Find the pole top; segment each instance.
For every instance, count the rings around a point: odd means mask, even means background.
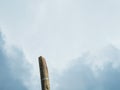
[[[45,59],[42,55],[41,57],[40,55],[39,60],[45,60]]]
[[[39,62],[41,65],[45,65],[46,67],[46,61],[44,57],[42,56],[41,56],[37,59],[39,59]]]

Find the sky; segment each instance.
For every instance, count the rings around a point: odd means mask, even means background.
[[[93,0],[0,0],[0,29],[1,33],[0,38],[0,51],[1,55],[0,59],[1,63],[1,68],[3,67],[8,72],[3,72],[3,73],[0,77],[1,78],[0,82],[4,81],[6,83],[5,90],[7,90],[6,77],[14,82],[10,84],[11,90],[17,89],[17,87],[21,89],[22,88],[26,90],[35,90],[33,89],[39,90],[40,88],[39,76],[38,57],[43,56],[46,58],[49,69],[51,80],[51,87],[53,90],[58,89],[64,89],[62,90],[68,89],[72,90],[76,88],[76,89],[80,89],[87,90],[90,88],[93,90],[114,90],[116,88],[120,89],[119,85],[113,85],[116,83],[110,83],[110,85],[107,85],[110,77],[112,81],[117,79],[119,75],[119,63],[120,57],[119,59],[120,40],[119,42],[120,34],[120,16],[120,9],[119,0],[103,0],[99,1]],[[65,88],[70,85],[69,84],[68,80],[72,80],[71,77],[77,77],[74,79],[77,79],[81,85],[77,85],[74,80],[72,87]],[[93,72],[97,72],[95,67],[99,67],[101,71],[97,74],[99,74],[97,79],[95,77]],[[15,82],[18,86],[13,89],[13,85]],[[86,71],[87,72],[92,75],[86,77]],[[108,79],[107,78],[107,74],[112,74]],[[92,84],[88,85],[92,80],[90,79],[94,79]],[[65,78],[66,81],[61,81],[61,78]],[[24,61],[25,66],[20,64]],[[68,78],[66,74],[69,74],[72,73]],[[96,89],[95,84],[98,84],[98,88]],[[10,76],[3,76],[7,73]],[[22,72],[22,76],[17,74]],[[106,55],[101,56],[102,52]],[[85,61],[90,63],[86,65]],[[77,66],[78,70],[74,71]],[[85,66],[85,70],[81,69]],[[73,74],[77,71],[77,75]],[[23,79],[27,76],[27,80]],[[3,84],[0,88],[4,88]],[[116,66],[115,70],[113,66]],[[2,73],[2,70],[0,70],[0,73]],[[107,84],[101,84],[105,82]],[[82,64],[80,63],[82,59]],[[61,82],[66,82],[62,84]],[[91,67],[90,69],[87,67]],[[81,72],[83,73],[81,76]],[[114,79],[114,75],[116,78]]]

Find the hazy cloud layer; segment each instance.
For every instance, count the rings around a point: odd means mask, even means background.
[[[89,53],[84,55],[73,63],[69,70],[66,70],[59,79],[58,81],[59,81],[57,90],[120,90],[120,84],[119,86],[120,80],[120,50],[112,46],[111,46],[104,48],[105,49],[99,51],[95,53]]]
[[[44,55],[48,60],[50,67],[55,68],[58,70],[56,71],[62,70],[67,67],[65,66],[67,65],[63,65],[62,62],[67,63],[71,60],[77,57],[82,53],[87,50],[91,50],[104,46],[109,43],[111,43],[115,45],[119,48],[120,48],[120,39],[119,41],[120,35],[120,14],[119,10],[120,10],[119,0],[99,0],[101,1],[95,0],[19,0],[0,0],[0,24],[2,28],[3,28],[7,38],[7,43],[18,46],[16,47],[24,48],[26,55],[29,59],[31,61],[35,60],[39,55]]]
[[[93,50],[97,49],[110,43],[115,45],[120,49],[120,39],[119,41],[120,35],[120,9],[119,0],[60,0],[0,0],[0,25],[4,30],[6,36],[6,40],[7,44],[11,45],[15,45],[18,47],[23,48],[25,52],[25,56],[23,54],[18,48],[13,47],[8,49],[4,49],[4,40],[0,39],[0,62],[1,60],[0,67],[0,75],[2,78],[0,82],[2,82],[1,87],[4,87],[5,83],[8,90],[7,85],[12,89],[12,85],[16,86],[15,89],[18,87],[26,89],[26,79],[28,82],[29,70],[29,66],[24,57],[30,58],[28,60],[32,62],[35,69],[31,72],[38,75],[38,66],[37,68],[38,63],[34,61],[40,55],[46,56],[47,62],[49,66],[49,70],[57,72],[62,71],[67,68],[69,63],[72,62],[72,58],[75,58],[81,55],[84,51]],[[119,50],[115,48],[111,50],[111,47],[107,50],[112,53],[103,53],[107,51],[102,51],[102,54],[97,53],[97,56],[95,53],[91,54],[87,54],[82,57],[82,59],[79,59],[73,67],[69,70],[65,72],[62,78],[57,77],[54,75],[49,75],[53,78],[56,77],[60,83],[58,88],[63,90],[65,89],[75,89],[75,85],[77,89],[81,89],[85,90],[89,88],[94,89],[98,88],[101,90],[107,89],[109,81],[114,79],[114,74],[118,77],[119,71],[117,68],[119,67]],[[30,90],[33,86],[37,89],[32,90],[36,90],[39,88],[35,86],[40,82],[33,82],[30,86],[29,84]],[[115,88],[116,83],[112,83],[111,87]],[[55,87],[53,86],[57,83],[52,83],[51,87]],[[108,77],[107,73],[112,76]],[[113,78],[113,79],[106,79],[108,78]],[[78,81],[77,85],[75,81]],[[15,83],[20,83],[16,85],[15,85]],[[34,77],[35,78],[39,79],[40,78]],[[54,81],[53,79],[50,81]],[[9,80],[7,81],[4,80]],[[74,82],[72,83],[69,82]]]

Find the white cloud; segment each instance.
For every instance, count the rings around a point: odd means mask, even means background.
[[[64,90],[68,89],[69,90],[80,90],[78,89],[87,90],[114,90],[114,89],[118,90],[120,89],[119,85],[120,77],[119,78],[120,72],[120,50],[112,46],[108,46],[110,47],[106,47],[100,51],[97,51],[96,54],[87,54],[72,62],[75,64],[73,65],[60,76],[57,80],[58,85],[56,89],[61,90],[61,89]]]
[[[38,78],[36,74],[36,78],[35,79],[32,73],[34,73],[33,68],[31,65],[26,59],[23,52],[19,49],[13,46],[14,47],[5,48],[5,46],[6,42],[4,41],[2,36],[0,32],[0,63],[1,61],[0,66],[0,89],[3,90],[30,90],[39,90],[40,87],[38,86],[40,85],[39,80],[39,76]],[[38,74],[40,73],[36,73]]]

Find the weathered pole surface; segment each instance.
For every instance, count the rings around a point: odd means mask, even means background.
[[[41,80],[41,84],[42,90],[50,90],[50,87],[49,78],[47,65],[44,57],[40,56],[39,58],[39,62],[40,72]]]

